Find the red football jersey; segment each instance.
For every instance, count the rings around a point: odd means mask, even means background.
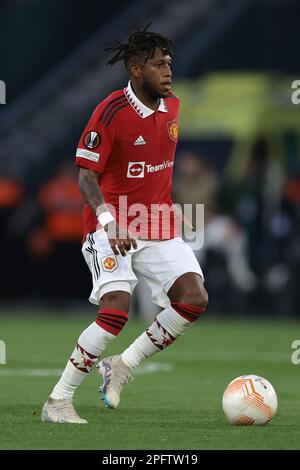
[[[99,184],[100,190],[106,204],[114,208],[114,214],[118,223],[132,232],[132,228],[143,239],[168,239],[174,237],[174,214],[169,210],[173,205],[171,198],[172,178],[175,151],[178,138],[178,117],[179,99],[170,93],[166,98],[160,100],[159,108],[155,112],[144,105],[134,93],[130,81],[127,87],[112,93],[96,107],[80,139],[76,154],[76,165],[99,172]],[[92,232],[101,227],[88,205],[83,208],[84,240],[88,232]]]

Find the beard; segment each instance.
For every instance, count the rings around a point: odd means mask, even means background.
[[[160,93],[153,88],[152,84],[148,81],[144,79],[143,83],[143,87],[146,92],[150,97],[154,99],[158,99],[163,98],[167,96],[168,92],[164,94]]]

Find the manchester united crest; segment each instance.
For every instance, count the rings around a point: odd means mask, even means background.
[[[116,258],[114,255],[111,255],[101,259],[102,267],[104,271],[106,271],[110,272],[114,271],[117,267],[118,266]]]
[[[169,135],[170,139],[176,142],[178,141],[178,124],[176,118],[175,120],[168,122],[167,125]]]

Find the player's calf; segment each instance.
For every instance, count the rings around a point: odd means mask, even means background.
[[[58,383],[55,386],[50,396],[50,412],[54,413],[52,400],[58,401],[61,400],[72,400],[75,392],[78,387],[84,380],[90,372],[102,353],[106,348],[109,342],[113,340],[120,332],[126,324],[128,317],[127,312],[121,310],[110,308],[100,308],[97,314],[96,320],[82,333]],[[57,423],[60,418],[55,421],[55,416],[52,421]],[[46,407],[48,409],[49,402]],[[61,412],[58,409],[57,413]]]
[[[103,383],[99,391],[106,407],[111,408],[115,408],[119,405],[121,393],[125,385],[132,377],[133,370],[146,358],[164,349],[175,341],[177,337],[183,334],[188,327],[192,325],[199,316],[206,308],[185,304],[176,303],[176,305],[168,307],[161,312],[145,332],[140,336],[124,351],[122,355],[109,357],[102,360],[99,365],[99,371],[103,377]]]
[[[100,308],[97,314],[95,322],[82,333],[74,350],[70,358],[70,363],[81,373],[88,374],[99,358],[101,353],[104,351],[108,343],[120,333],[126,324],[128,319],[128,313],[121,310],[110,308]]]

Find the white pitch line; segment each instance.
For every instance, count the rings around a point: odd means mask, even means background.
[[[0,372],[0,377],[20,376],[41,377],[46,377],[59,376],[63,373],[63,369],[35,369],[11,368],[1,367]]]
[[[37,369],[15,368],[8,368],[4,366],[0,368],[0,378],[3,377],[26,376],[31,377],[54,377],[61,376],[63,369]],[[134,375],[143,375],[164,372],[162,373],[170,372],[173,368],[172,364],[149,362],[138,367]]]
[[[290,363],[290,353],[289,351],[282,353],[266,351],[235,351],[221,351],[211,351],[207,352],[199,353],[197,361],[202,362],[222,362],[226,361],[230,362],[253,361],[264,363],[286,364]]]
[[[164,372],[169,372],[173,370],[173,365],[165,363],[161,363],[149,362],[138,367],[134,373],[134,375],[142,375],[155,373]]]

